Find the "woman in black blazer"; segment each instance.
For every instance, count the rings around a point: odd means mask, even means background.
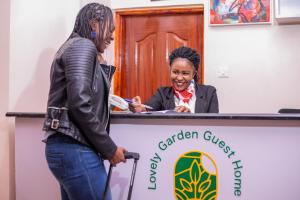
[[[219,113],[218,100],[216,90],[213,86],[201,85],[197,83],[198,76],[197,75],[197,71],[199,66],[200,58],[199,54],[194,50],[188,47],[180,47],[174,50],[173,50],[169,57],[170,63],[170,78],[172,83],[172,87],[162,87],[158,88],[156,92],[145,104],[146,105],[152,107],[154,111],[167,110],[174,110],[177,112],[206,113]],[[134,111],[138,112],[149,110],[142,104],[139,96],[133,98],[134,103],[132,105]]]

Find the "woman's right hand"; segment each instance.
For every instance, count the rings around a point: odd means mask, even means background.
[[[126,152],[126,149],[122,147],[117,147],[117,149],[114,155],[110,161],[109,159],[111,165],[112,164],[114,166],[119,163],[122,162],[126,162],[125,155],[124,157],[124,152]]]
[[[179,106],[175,107],[175,111],[177,112],[181,112],[179,113],[183,112],[186,113],[191,112],[189,108],[186,107],[181,105],[182,106]]]
[[[142,105],[140,96],[135,96],[137,97],[132,98],[133,103],[130,103],[129,106],[130,111],[139,113],[140,112],[146,111],[145,107],[143,106],[145,105]]]

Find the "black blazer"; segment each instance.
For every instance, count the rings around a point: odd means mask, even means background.
[[[195,113],[219,113],[218,100],[215,87],[207,85],[203,85],[195,84],[196,103],[195,104]],[[156,92],[145,104],[151,106],[155,111],[164,110],[172,110],[175,108],[174,95],[173,88],[171,87],[159,87]]]

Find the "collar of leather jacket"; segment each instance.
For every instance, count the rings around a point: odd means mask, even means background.
[[[116,67],[115,67],[111,65],[100,64],[102,69],[103,69],[104,72],[110,82],[111,82],[111,80],[115,71],[116,71]]]

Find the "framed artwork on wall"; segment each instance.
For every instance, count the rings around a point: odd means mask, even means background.
[[[213,26],[216,25],[235,25],[256,24],[271,24],[271,0],[210,0],[209,25]]]
[[[300,1],[298,0],[275,0],[275,17],[278,23],[281,24],[300,24]]]

